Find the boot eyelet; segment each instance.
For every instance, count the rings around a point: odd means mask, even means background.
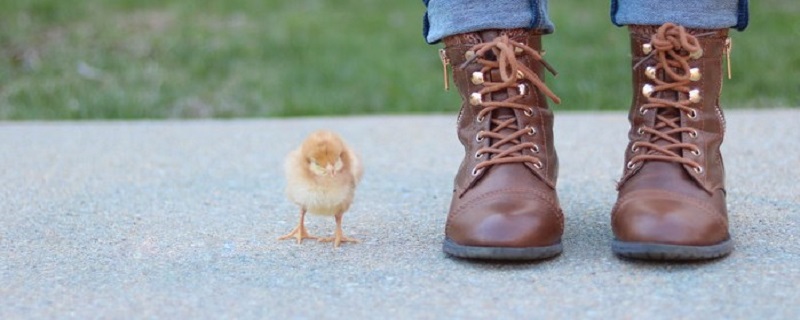
[[[481,158],[483,157],[483,153],[479,151],[475,153],[475,158]]]
[[[698,136],[698,132],[695,130],[693,130],[688,133],[688,134],[690,138],[697,138]]]
[[[689,91],[689,101],[693,103],[697,103],[701,101],[700,89],[694,89]]]
[[[689,79],[694,82],[698,81],[701,79],[702,75],[699,69],[700,68],[691,68],[690,70],[690,74]]]
[[[649,98],[650,96],[655,90],[652,84],[645,84],[642,88],[642,93],[644,96]]]
[[[534,153],[539,153],[540,151],[540,147],[538,145],[534,144],[535,145],[531,148],[529,149]]]
[[[530,135],[535,135],[537,133],[536,129],[532,127],[528,127],[528,129],[529,129],[527,134]]]
[[[480,131],[480,133],[479,131],[477,135],[476,133],[476,138],[475,138],[477,142],[482,142],[484,139],[483,135],[483,131]]]
[[[639,151],[640,149],[635,143],[631,145],[630,151],[633,153],[635,153]]]
[[[696,149],[698,150],[692,150],[691,153],[692,154],[696,156],[700,156],[701,154],[701,153],[700,149]]]
[[[527,87],[524,83],[517,85],[518,89],[518,93],[523,96],[527,94],[528,90],[527,91]]]
[[[475,92],[471,94],[469,98],[469,103],[474,106],[480,105],[482,102],[482,94],[478,92]]]
[[[483,72],[477,71],[475,72],[473,72],[471,76],[471,82],[476,85],[480,85],[484,83],[484,81],[485,81]]]
[[[691,110],[688,115],[689,118],[692,119],[696,119],[698,115],[696,109],[691,109]]]
[[[690,57],[693,59],[698,59],[702,57],[704,53],[702,48],[698,48],[698,50],[690,53]]]
[[[478,116],[477,115],[476,120],[478,123],[482,123],[485,119],[485,117],[483,116]]]
[[[626,168],[630,170],[634,169],[636,166],[636,164],[631,161],[630,161],[626,164]]]
[[[650,79],[656,79],[656,68],[653,66],[649,66],[645,68],[645,75]]]
[[[526,116],[531,117],[533,114],[533,108],[528,108],[523,112]]]
[[[482,169],[473,168],[472,173],[473,176],[475,176],[479,175],[482,171]]]
[[[470,60],[474,58],[476,54],[475,51],[471,50],[467,50],[469,51],[466,51],[464,56],[466,60]]]
[[[641,115],[645,115],[648,111],[650,109],[647,109],[642,106],[642,107],[639,108],[639,114]]]
[[[642,52],[646,55],[652,52],[652,44],[648,43],[646,43],[642,45]]]
[[[694,167],[694,172],[698,174],[702,174],[704,171],[703,167],[701,166],[699,167]]]
[[[537,161],[537,162],[533,164],[534,167],[538,169],[542,169],[543,167],[543,163],[541,161]]]
[[[644,134],[644,127],[639,127],[637,130],[638,135],[640,135],[640,136]]]

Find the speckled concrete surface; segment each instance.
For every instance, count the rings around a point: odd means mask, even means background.
[[[354,318],[712,318],[789,319],[800,318],[800,188],[797,181],[800,176],[800,110],[728,111],[728,134],[723,148],[728,173],[729,207],[736,250],[729,258],[707,263],[679,264],[636,263],[616,259],[610,251],[609,211],[615,199],[614,183],[621,172],[628,124],[623,113],[556,113],[556,142],[562,166],[558,188],[566,215],[565,251],[559,258],[537,263],[471,263],[445,257],[440,248],[452,179],[462,152],[455,138],[455,116],[417,116],[168,122],[0,123],[0,318],[157,318],[180,319],[209,318],[327,319]],[[298,210],[283,197],[282,157],[310,131],[320,128],[335,128],[361,153],[367,171],[351,211],[345,215],[345,232],[364,241],[360,244],[346,244],[335,251],[329,243],[277,241],[296,221]],[[307,223],[312,234],[332,233],[333,220],[311,216]]]

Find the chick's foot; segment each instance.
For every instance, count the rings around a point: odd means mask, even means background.
[[[278,240],[283,240],[291,238],[296,238],[297,244],[301,243],[303,239],[318,239],[318,237],[310,235],[307,231],[303,224],[301,224],[296,227],[289,233],[285,235],[278,238]]]
[[[319,238],[318,241],[321,242],[332,242],[334,243],[334,247],[339,247],[342,242],[345,242],[360,243],[360,240],[357,239],[344,236],[341,232],[336,232],[334,236],[333,237],[329,237]]]
[[[334,242],[334,247],[338,248],[341,242],[350,242],[359,243],[360,241],[356,239],[344,236],[342,229],[342,221],[343,211],[335,215],[336,227],[333,237],[327,237],[318,239],[321,242]]]

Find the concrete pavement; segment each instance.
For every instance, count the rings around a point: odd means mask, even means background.
[[[536,263],[474,263],[447,258],[440,250],[452,179],[463,151],[455,138],[455,116],[401,116],[213,121],[79,122],[0,122],[0,319],[40,318],[165,318],[169,319],[228,318],[298,319],[383,318],[409,319],[652,318],[797,319],[800,315],[800,125],[800,109],[729,112],[724,150],[732,233],[737,247],[730,257],[715,262],[682,264],[626,262],[610,253],[609,211],[615,199],[615,181],[621,172],[628,124],[624,113],[556,113],[556,146],[562,162],[558,188],[566,216],[565,252],[555,259]],[[292,230],[298,210],[283,197],[282,157],[311,131],[320,128],[336,129],[361,154],[367,170],[351,211],[344,216],[344,231],[364,242],[335,249],[329,243],[277,241],[276,237]],[[312,235],[333,233],[333,219],[311,216],[306,223]]]

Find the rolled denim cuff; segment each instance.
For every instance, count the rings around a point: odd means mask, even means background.
[[[734,28],[740,31],[746,29],[749,19],[748,0],[698,0],[684,1],[642,0],[611,0],[611,20],[616,26],[631,25],[659,25],[669,22],[675,23],[686,27],[706,29]]]
[[[520,28],[539,29],[546,33],[553,33],[554,27],[548,16],[548,5],[547,0],[500,0],[488,2],[484,0],[422,0],[427,9],[423,22],[423,35],[427,43],[432,44],[437,43],[445,37],[458,34],[488,29],[505,29]]]

